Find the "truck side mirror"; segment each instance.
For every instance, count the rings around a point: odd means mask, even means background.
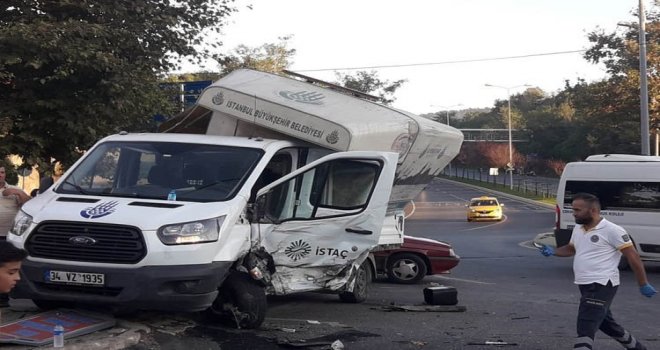
[[[269,215],[268,208],[270,208],[270,203],[272,200],[273,195],[273,191],[270,191],[256,198],[254,202],[249,205],[247,211],[247,219],[251,222],[258,222],[279,223],[279,220],[271,215]]]

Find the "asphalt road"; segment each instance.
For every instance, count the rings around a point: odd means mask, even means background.
[[[206,324],[199,320],[181,321],[190,327],[178,337],[161,332],[153,332],[152,343],[144,342],[132,349],[160,348],[167,349],[283,349],[287,343],[293,348],[330,349],[329,343],[338,340],[348,349],[491,349],[502,346],[523,349],[549,349],[572,348],[576,311],[579,292],[572,282],[571,259],[544,258],[528,242],[537,234],[553,230],[554,214],[551,209],[512,198],[498,197],[505,206],[505,221],[467,223],[465,203],[471,198],[489,193],[439,179],[416,199],[414,211],[405,224],[407,234],[451,242],[462,261],[449,275],[429,276],[417,285],[398,285],[380,281],[372,285],[369,301],[362,304],[343,304],[333,295],[310,293],[269,299],[269,312],[263,329],[256,331],[233,330]],[[631,272],[623,272],[623,284],[613,307],[614,315],[651,348],[660,348],[660,335],[655,318],[660,300],[643,298],[638,292]],[[466,307],[466,312],[415,312],[387,311],[389,306],[423,305],[423,288],[437,284],[454,286],[459,292],[459,304]],[[620,345],[600,334],[595,345],[599,349],[620,349]],[[658,267],[649,267],[651,283],[659,286]],[[500,342],[504,345],[483,345],[487,342]],[[327,344],[315,348],[310,344]]]
[[[140,343],[129,348],[133,350],[156,349],[283,349],[287,348],[330,349],[331,342],[340,341],[346,349],[465,349],[472,350],[500,348],[549,350],[572,348],[579,292],[572,282],[571,258],[545,258],[529,245],[530,240],[539,233],[551,231],[555,216],[551,209],[511,198],[500,197],[506,217],[502,222],[467,222],[465,204],[470,198],[489,193],[445,180],[437,180],[415,200],[414,211],[406,222],[406,234],[451,242],[462,261],[449,275],[431,276],[414,285],[400,285],[379,281],[371,285],[370,298],[364,304],[347,304],[340,302],[335,295],[311,293],[269,299],[269,312],[261,330],[236,330],[209,323],[199,316],[187,314],[142,313],[120,319],[120,324],[136,324],[148,327],[151,331],[142,335]],[[616,318],[651,349],[660,349],[660,331],[657,320],[660,298],[647,299],[640,295],[631,272],[622,272],[622,285],[612,308]],[[458,289],[459,305],[467,307],[465,312],[418,312],[390,311],[392,306],[418,306],[424,304],[423,289],[430,285],[449,285]],[[600,350],[620,349],[619,344],[599,333],[594,347]],[[646,266],[651,283],[660,287],[660,266]],[[498,342],[503,345],[483,345],[487,342]]]

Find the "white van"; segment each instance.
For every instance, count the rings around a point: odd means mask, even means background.
[[[642,259],[649,261],[660,261],[660,157],[618,154],[590,155],[585,161],[569,163],[563,171],[558,188],[557,198],[555,238],[558,247],[569,243],[572,230],[575,224],[571,209],[572,197],[575,193],[584,192],[594,194],[600,199],[602,216],[626,229],[630,235]],[[626,266],[623,258],[621,268]]]
[[[58,307],[72,302],[175,311],[209,310],[209,314],[235,321],[241,327],[259,327],[266,313],[266,294],[282,295],[308,291],[334,291],[346,302],[360,302],[366,298],[367,283],[374,272],[371,265],[365,264],[371,251],[381,246],[402,244],[404,230],[402,206],[417,195],[459,151],[464,136],[455,128],[323,87],[272,74],[241,69],[217,81],[203,92],[196,106],[166,128],[169,133],[149,134],[122,133],[101,139],[48,190],[24,205],[7,239],[30,252],[22,268],[23,278],[12,294],[16,297],[32,299],[40,308]],[[178,133],[196,130],[201,134]]]

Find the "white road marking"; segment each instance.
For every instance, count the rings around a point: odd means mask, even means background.
[[[438,275],[434,276],[441,279],[446,279],[448,280],[464,282],[471,283],[488,285],[492,285],[496,283],[478,281],[474,280],[465,279],[449,277],[441,276],[436,276]]]
[[[469,199],[465,199],[452,194],[449,194],[450,196],[455,198],[463,202],[467,202],[468,200]]]
[[[404,219],[407,219],[414,214],[416,208],[415,203],[412,199],[410,202],[412,205],[412,209],[410,213],[406,216],[404,216]]]
[[[521,247],[522,247],[530,249],[538,250],[538,248],[534,247],[533,244],[533,240],[528,240],[530,241],[524,241],[517,244]]]

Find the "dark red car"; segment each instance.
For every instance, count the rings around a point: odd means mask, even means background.
[[[439,241],[431,239],[408,236],[404,236],[403,244],[398,249],[384,250],[373,252],[374,257],[378,274],[387,274],[390,281],[398,283],[409,284],[415,283],[423,278],[427,275],[446,273],[457,265],[460,260],[460,256],[456,255],[452,247],[449,243]]]

